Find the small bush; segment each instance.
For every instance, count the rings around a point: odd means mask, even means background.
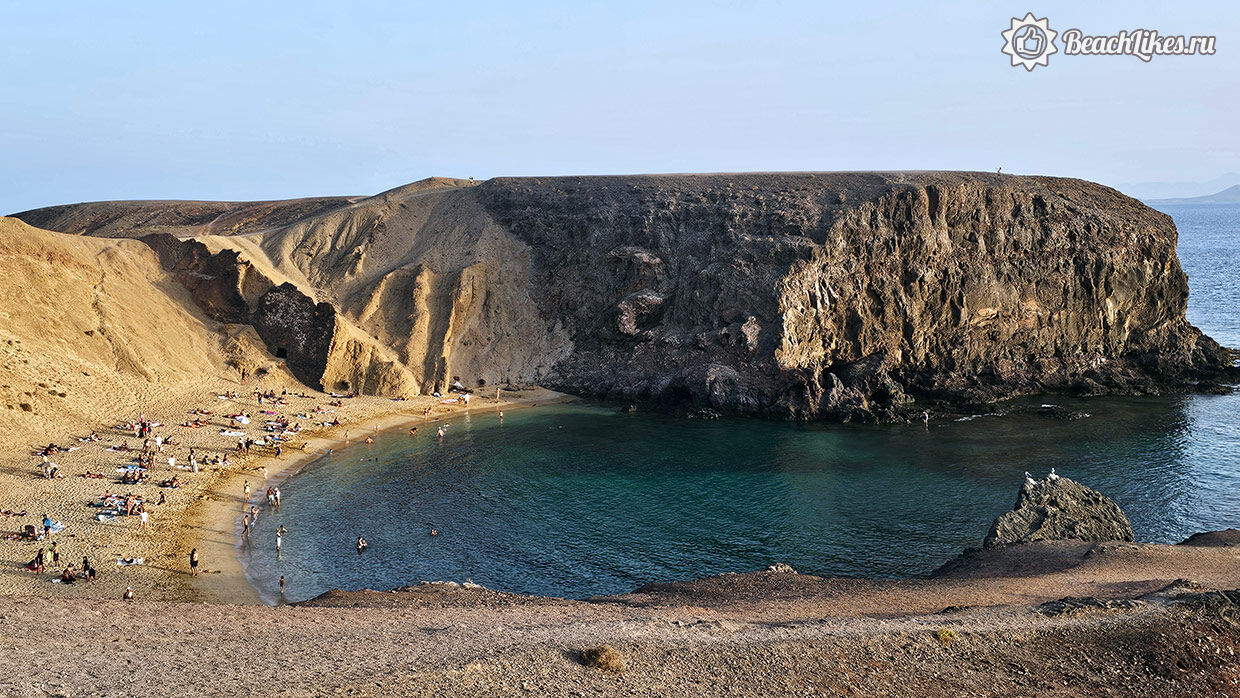
[[[623,673],[626,669],[625,662],[622,654],[607,644],[586,649],[582,653],[582,663],[590,668],[616,673]]]
[[[939,628],[934,634],[935,638],[945,647],[951,645],[956,638],[956,634],[952,630],[945,628]]]

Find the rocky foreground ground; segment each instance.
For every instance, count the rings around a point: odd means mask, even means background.
[[[1042,542],[974,552],[929,579],[893,581],[826,579],[779,570],[649,586],[628,595],[577,601],[523,597],[434,583],[392,592],[335,592],[297,606],[270,607],[84,600],[0,599],[0,690],[6,695],[276,695],[833,696],[840,695],[941,696],[1240,696],[1240,593],[1215,590],[1240,588],[1240,559],[1232,535],[1217,534],[1180,546],[1122,543]],[[591,667],[584,653],[605,644],[615,652]]]

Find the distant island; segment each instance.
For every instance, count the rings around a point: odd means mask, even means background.
[[[1197,203],[1235,203],[1240,202],[1240,184],[1234,185],[1216,193],[1209,195],[1194,197],[1155,199],[1148,200],[1146,203],[1151,204],[1174,204]]]

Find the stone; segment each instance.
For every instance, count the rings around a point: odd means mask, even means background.
[[[1067,478],[1053,476],[1022,484],[1014,509],[996,518],[983,544],[984,548],[1037,541],[1076,540],[1089,542],[1102,541],[1134,541],[1132,526],[1117,504],[1103,494]]]

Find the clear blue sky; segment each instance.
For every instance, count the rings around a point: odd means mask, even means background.
[[[724,3],[614,2],[515,3],[479,1],[417,6],[413,3],[299,3],[7,2],[0,3],[0,153],[0,213],[75,201],[126,198],[260,199],[329,194],[369,194],[430,175],[474,176],[707,171],[881,169],[972,169],[1076,176],[1111,183],[1208,179],[1240,169],[1240,9],[1232,2],[988,2]],[[1053,58],[1032,73],[1009,66],[1000,49],[1009,18],[1030,11],[1049,17],[1051,28],[1107,33],[1138,27],[1218,35],[1218,53],[1211,57],[1161,57],[1146,65],[1134,57]]]

